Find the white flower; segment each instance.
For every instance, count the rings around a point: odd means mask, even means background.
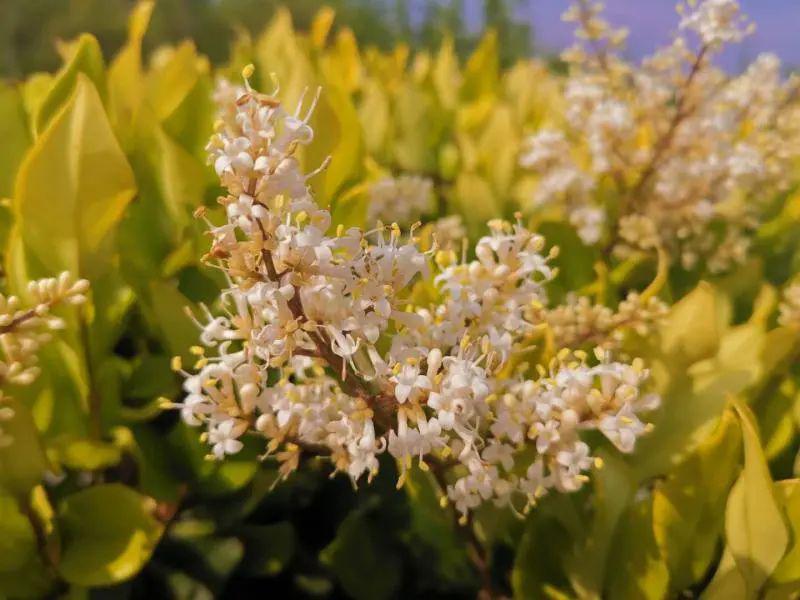
[[[576,227],[578,235],[586,245],[592,245],[597,243],[601,238],[606,219],[605,211],[602,208],[590,206],[581,206],[570,213],[570,223]]]
[[[647,429],[645,425],[641,422],[633,411],[630,405],[625,404],[616,415],[609,415],[604,417],[600,420],[599,429],[621,452],[629,453],[634,450],[636,439],[644,433]]]
[[[735,0],[702,0],[695,8],[683,9],[687,12],[683,17],[680,24],[681,29],[688,29],[696,32],[704,44],[713,46],[728,42],[740,42],[747,34],[749,30],[742,26],[747,22],[740,12],[739,3]]]
[[[250,147],[250,141],[244,137],[240,137],[226,141],[219,152],[214,164],[216,172],[220,176],[226,173],[245,173],[253,168],[254,162],[252,157],[247,151]]]
[[[432,212],[433,207],[433,184],[431,180],[423,177],[408,175],[402,175],[396,178],[390,177],[382,178],[370,186],[367,222],[372,224],[379,220],[388,223],[395,222],[402,226],[408,226],[418,220],[426,213]]]
[[[208,437],[209,442],[212,446],[212,453],[217,459],[221,459],[227,454],[234,454],[239,452],[243,447],[242,442],[237,439],[243,433],[243,426],[232,419],[228,419],[210,429]]]
[[[397,375],[392,376],[390,380],[395,383],[394,394],[400,404],[404,403],[415,390],[429,390],[431,387],[431,383],[428,377],[420,374],[418,365],[412,364],[405,364],[400,369]]]
[[[583,442],[576,442],[572,447],[559,451],[556,456],[556,461],[559,467],[555,473],[560,487],[567,491],[574,491],[578,489],[582,486],[584,479],[583,472],[589,470],[594,463],[594,458],[590,456],[590,450],[587,444]]]

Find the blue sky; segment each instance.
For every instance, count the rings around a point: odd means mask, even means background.
[[[731,48],[721,58],[721,63],[730,71],[738,71],[761,52],[774,52],[789,67],[800,68],[800,0],[739,0],[744,12],[758,25],[755,34],[742,43]],[[628,56],[638,59],[650,53],[657,47],[668,41],[678,22],[678,16],[675,11],[676,0],[605,0],[606,14],[613,23],[627,26],[630,30]],[[520,0],[516,17],[533,24],[538,50],[558,51],[569,45],[572,39],[571,25],[561,22],[560,16],[568,4],[568,0]],[[484,0],[463,0],[466,20],[473,30],[481,29]],[[412,14],[422,14],[421,8],[427,3],[436,2],[443,3],[451,0],[411,0]]]
[[[789,66],[800,67],[800,0],[739,0],[743,10],[757,25],[756,32],[745,42],[730,50],[721,58],[727,69],[738,70],[760,53],[768,51],[776,54]],[[639,58],[650,53],[653,49],[668,40],[678,21],[674,0],[605,0],[607,17],[614,23],[627,26],[631,32],[629,39],[629,55]],[[519,17],[533,23],[535,29],[537,46],[555,51],[563,48],[571,42],[571,26],[560,21],[560,15],[567,4],[565,0],[525,0],[519,10]]]

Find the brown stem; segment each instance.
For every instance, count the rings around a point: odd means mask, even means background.
[[[329,338],[324,331],[318,331],[308,332],[316,347],[317,356],[325,361],[332,369],[339,385],[346,394],[363,399],[370,407],[374,413],[376,425],[382,430],[388,429],[392,423],[392,416],[396,404],[391,396],[381,393],[375,393],[366,382],[361,379],[347,363],[345,359],[333,352]],[[309,321],[305,313],[299,294],[295,293],[287,303],[295,319],[302,324]],[[280,276],[277,271],[271,251],[262,247],[261,254],[269,279],[275,282],[279,282]]]
[[[35,309],[30,309],[17,316],[8,323],[6,325],[0,326],[0,335],[13,332],[21,325],[27,321],[37,316]]]
[[[682,92],[677,99],[675,112],[664,135],[657,142],[650,160],[635,185],[625,199],[623,207],[635,201],[637,196],[642,192],[656,172],[663,158],[669,149],[680,125],[691,112],[686,107],[689,91],[698,73],[709,50],[709,46],[705,45],[700,48],[691,68],[683,87]]]
[[[0,326],[0,335],[13,332],[21,325],[30,320],[38,316],[36,309],[31,308],[13,318],[10,322],[4,325]],[[58,305],[61,299],[59,298],[55,298],[45,303],[48,312]]]
[[[29,502],[20,499],[19,506],[20,512],[26,517],[33,531],[36,544],[37,551],[47,571],[56,578],[57,572],[58,557],[54,554],[48,541],[45,526],[39,515],[31,506]]]

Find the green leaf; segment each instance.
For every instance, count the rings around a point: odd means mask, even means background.
[[[747,590],[746,583],[741,572],[738,568],[730,548],[726,547],[720,562],[712,580],[704,591],[702,597],[703,600],[752,600],[753,594],[748,595]]]
[[[227,581],[240,563],[244,555],[244,544],[238,538],[213,536],[215,525],[210,521],[200,521],[184,519],[174,524],[170,531],[170,542],[180,546],[180,551],[185,557],[182,567],[191,578],[202,583],[218,597]]]
[[[665,559],[655,538],[652,525],[653,517],[653,503],[646,497],[629,508],[623,517],[616,533],[612,549],[604,597],[613,598],[632,598],[657,600],[667,597],[669,577],[669,572]]]
[[[458,100],[458,94],[461,84],[461,76],[458,57],[455,51],[454,41],[452,35],[445,35],[435,59],[432,72],[433,84],[440,103],[450,111],[456,107]]]
[[[365,148],[370,155],[383,157],[386,153],[390,127],[390,104],[387,91],[375,81],[368,81],[361,92],[362,96],[357,108],[360,122],[360,128],[363,133]]]
[[[772,391],[768,397],[764,398],[759,407],[758,416],[764,441],[764,450],[767,460],[771,461],[790,448],[796,439],[797,431],[794,415],[794,408],[798,400],[798,394],[793,390],[779,389]]]
[[[544,236],[548,247],[558,246],[559,254],[551,263],[560,270],[552,285],[560,292],[559,297],[563,297],[568,291],[578,289],[592,282],[595,278],[594,265],[598,258],[598,253],[593,249],[584,245],[572,226],[567,224],[551,221],[545,221],[537,229],[538,233]],[[557,302],[559,298],[554,298],[553,302]]]
[[[411,82],[405,82],[398,91],[393,105],[392,126],[395,134],[391,144],[391,151],[398,166],[403,170],[426,173],[436,172],[438,158],[436,150],[443,125],[442,115],[438,113],[434,100],[430,95]]]
[[[294,554],[296,545],[295,534],[292,524],[285,521],[270,525],[248,525],[241,530],[240,535],[244,543],[245,550],[244,559],[241,566],[242,571],[249,575],[265,577],[275,576],[284,570]]]
[[[793,590],[798,590],[800,583],[800,478],[775,482],[776,495],[783,509],[784,513],[792,531],[792,544],[770,577],[769,587],[792,586]]]
[[[14,176],[26,150],[31,143],[30,134],[28,130],[22,97],[19,91],[10,85],[0,85],[0,138],[3,142],[0,146],[0,189],[0,199],[12,197]]]
[[[0,445],[0,487],[12,494],[19,500],[27,500],[28,495],[33,488],[39,484],[47,465],[46,459],[34,421],[28,408],[13,398],[5,398],[0,407],[12,409],[13,417],[9,420],[2,422],[3,437],[11,437],[11,443],[7,445]]]
[[[670,587],[673,593],[678,593],[701,579],[707,571],[715,556],[724,525],[724,507],[728,492],[738,472],[741,447],[740,435],[733,411],[728,410],[723,415],[718,425],[698,447],[695,451],[679,464],[653,492],[653,518],[652,527],[655,538],[668,565],[670,577]]]
[[[714,357],[697,363],[690,367],[689,374],[694,378],[694,389],[699,393],[712,393],[719,395],[737,394],[756,383],[763,374],[761,359],[766,339],[763,323],[750,322],[745,324],[731,328],[720,335],[718,350]]]
[[[484,95],[494,94],[499,84],[499,62],[497,34],[494,30],[490,30],[484,35],[479,44],[467,61],[464,71],[464,77],[462,94],[465,99],[476,99]]]
[[[330,157],[330,163],[323,173],[317,176],[318,181],[311,181],[316,193],[317,201],[324,206],[330,205],[337,193],[346,184],[354,181],[359,175],[363,161],[363,142],[357,113],[349,96],[337,85],[331,85],[324,89],[312,119],[316,139],[306,150],[306,161],[305,167],[307,171],[317,168],[326,158]]]
[[[789,540],[788,533],[773,488],[773,484],[760,443],[756,424],[752,412],[739,400],[733,403],[741,424],[744,446],[745,461],[744,468],[728,499],[725,518],[725,528],[728,547],[745,582],[748,593],[753,595],[757,594],[769,576],[773,572],[785,553]]]
[[[128,136],[135,124],[138,111],[145,96],[145,78],[142,66],[142,41],[147,29],[155,3],[150,0],[142,0],[135,6],[129,18],[128,41],[116,56],[110,66],[108,76],[109,100],[110,112],[113,116],[112,120],[117,131],[124,130]]]
[[[102,470],[118,464],[122,456],[120,449],[111,444],[91,439],[66,435],[53,440],[50,445],[51,455],[56,462],[71,469],[85,471],[93,471]]]
[[[111,585],[131,578],[147,563],[163,531],[163,525],[152,516],[155,505],[154,501],[121,484],[106,484],[92,487],[69,496],[60,504],[58,513],[63,539],[63,552],[59,566],[59,571],[63,578],[73,585],[90,586]]]
[[[724,312],[717,292],[710,284],[703,282],[673,306],[668,317],[661,330],[665,352],[678,356],[683,364],[690,364],[704,358],[708,358],[715,354],[719,345],[719,340],[727,322],[727,317]]]
[[[166,213],[176,230],[175,236],[178,237],[191,220],[193,211],[202,204],[203,195],[208,181],[209,173],[202,163],[196,159],[159,128],[156,127],[154,155],[158,159],[157,170],[158,182]]]
[[[146,296],[142,299],[147,311],[148,316],[156,327],[161,332],[168,351],[173,355],[181,355],[187,360],[191,358],[188,352],[189,347],[195,344],[198,339],[198,330],[186,313],[186,309],[192,304],[177,288],[173,283],[153,279],[150,283]]]
[[[487,221],[501,214],[501,208],[500,201],[492,191],[487,181],[478,174],[461,172],[456,180],[454,193],[452,210],[461,214],[464,218],[470,237],[476,238],[484,234]]]
[[[485,125],[478,141],[478,156],[483,170],[487,175],[492,184],[493,189],[498,196],[504,198],[509,195],[514,172],[517,166],[518,154],[518,137],[519,133],[518,126],[513,120],[513,116],[509,107],[502,104],[496,104],[493,109],[488,121]]]
[[[68,103],[38,140],[23,162],[16,181],[14,207],[28,258],[40,264],[48,274],[70,269],[73,274],[94,278],[110,268],[108,247],[109,237],[127,205],[136,193],[133,174],[112,132],[99,96],[91,81],[82,74],[77,74],[76,89]]]
[[[0,598],[45,598],[52,586],[52,580],[40,558],[36,537],[30,522],[20,509],[20,501],[0,489]]]
[[[408,532],[408,545],[414,552],[426,557],[426,568],[434,572],[438,582],[462,583],[469,580],[473,575],[469,564],[465,546],[457,531],[449,509],[441,507],[436,490],[437,486],[431,474],[417,469],[410,469],[404,487],[408,495],[409,506],[411,513],[411,524]]]
[[[66,102],[80,81],[84,77],[88,78],[100,92],[100,96],[105,97],[106,77],[102,51],[96,38],[90,34],[82,34],[73,45],[72,55],[69,62],[59,71],[48,92],[41,102],[34,120],[34,129],[37,135],[41,134]]]
[[[151,427],[139,425],[133,425],[134,441],[130,452],[136,459],[139,472],[139,486],[142,491],[160,501],[164,501],[173,503],[179,501],[185,485],[180,469],[176,467],[174,458],[175,453],[168,440]]]
[[[525,529],[518,545],[511,576],[511,581],[514,597],[519,600],[525,600],[531,598],[545,598],[551,596],[548,592],[556,587],[568,589],[569,583],[564,575],[561,558],[569,552],[573,539],[569,531],[559,519],[549,513],[548,508],[556,502],[570,502],[564,498],[545,498],[541,504],[533,509],[527,518]]]
[[[199,76],[207,62],[198,56],[194,43],[190,41],[185,41],[174,48],[162,48],[158,54],[154,57],[152,66],[147,78],[146,96],[159,122],[165,121],[175,113],[196,84]]]
[[[322,561],[331,568],[345,591],[356,600],[379,600],[393,597],[401,581],[401,565],[399,557],[390,545],[379,525],[371,522],[370,516],[362,510],[351,513],[340,525],[335,539],[320,555]]]
[[[5,573],[17,570],[23,567],[27,561],[31,560],[37,552],[36,542],[30,522],[20,510],[18,500],[0,489],[0,573]]]
[[[621,519],[631,502],[635,491],[634,475],[630,467],[621,459],[614,455],[600,452],[605,465],[593,475],[594,482],[593,519],[587,530],[586,538],[566,560],[565,567],[569,579],[579,596],[600,598],[605,585],[608,569],[613,569],[615,557],[610,553],[614,536]]]

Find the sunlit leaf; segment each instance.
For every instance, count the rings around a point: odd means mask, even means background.
[[[744,468],[728,499],[725,518],[726,541],[750,594],[756,594],[781,560],[788,546],[789,538],[780,508],[775,495],[770,474],[760,443],[757,428],[753,415],[745,405],[738,400],[734,405],[741,424],[745,458]]]
[[[709,567],[715,555],[719,539],[723,532],[725,499],[738,471],[741,446],[739,429],[733,412],[728,410],[723,415],[716,429],[653,491],[653,519],[652,526],[656,540],[667,562],[670,575],[670,587],[676,594],[701,579]]]
[[[770,587],[775,587],[791,585],[795,593],[800,587],[800,478],[775,482],[776,495],[785,515],[787,523],[791,526],[792,539],[790,547],[770,577]]]
[[[13,398],[5,398],[1,406],[13,412],[13,416],[8,420],[4,420],[2,424],[3,437],[10,437],[10,444],[0,445],[0,487],[12,494],[19,499],[25,499],[33,488],[40,482],[47,465],[46,458],[39,437],[39,433],[28,408]]]
[[[97,277],[110,267],[108,249],[109,237],[136,189],[132,172],[112,132],[99,96],[91,81],[78,73],[75,92],[67,104],[37,141],[24,160],[16,180],[14,207],[27,253],[51,275],[67,269],[76,275]]]
[[[0,163],[3,167],[0,171],[0,198],[11,198],[14,182],[14,176],[26,150],[31,142],[21,94],[19,90],[9,85],[0,85],[0,138],[3,142],[0,146]]]
[[[63,551],[59,567],[60,574],[71,583],[84,586],[108,585],[128,579],[136,574],[149,559],[161,535],[163,527],[152,515],[155,504],[152,500],[121,484],[107,484],[95,486],[68,496],[59,506],[58,515],[63,537]]]
[[[82,34],[71,47],[72,55],[69,61],[57,74],[47,94],[40,102],[34,119],[35,131],[38,136],[44,131],[49,123],[67,102],[83,76],[91,81],[99,93],[98,99],[105,98],[106,90],[106,80],[105,67],[101,49],[97,39],[89,34]]]

